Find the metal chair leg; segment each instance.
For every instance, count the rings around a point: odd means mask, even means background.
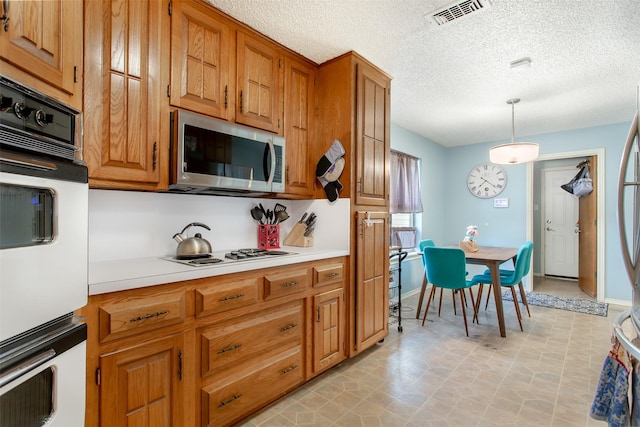
[[[464,321],[466,335],[467,337],[469,336],[468,331],[468,327],[466,315],[465,306],[464,301],[463,292],[461,292],[460,295],[460,299],[462,308],[462,312]],[[460,290],[463,291],[462,289]]]
[[[474,315],[472,321],[472,323],[475,322],[479,324],[479,322],[477,314],[477,302],[476,304],[477,299],[474,299],[472,288],[469,288],[470,297],[471,297],[472,306],[474,311]]]
[[[485,307],[485,312],[487,309],[488,305],[492,289],[492,284],[489,284],[489,288],[486,300]]]
[[[528,302],[526,298],[526,294],[522,281],[520,281],[519,284],[519,288],[522,301],[524,303],[527,310],[528,316],[531,317],[529,307]]]
[[[423,274],[423,281],[418,304],[416,312],[416,319],[419,319],[421,311],[423,301],[426,290],[428,285],[428,281],[425,274],[424,276]]]
[[[452,297],[453,303],[454,315],[457,315],[456,307],[455,296],[455,292],[457,291],[453,290],[452,291]]]
[[[433,295],[435,292],[435,286],[432,286],[429,297],[427,301],[426,307],[424,315],[422,322],[422,325],[423,327],[427,317],[429,307],[431,302],[433,299]]]
[[[510,286],[511,291],[515,307],[518,320],[521,331],[523,332],[523,329],[521,319],[521,314],[514,286]]]

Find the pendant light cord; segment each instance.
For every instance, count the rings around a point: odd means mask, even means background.
[[[511,103],[512,109],[512,143],[515,143],[515,121],[514,104],[516,103]]]

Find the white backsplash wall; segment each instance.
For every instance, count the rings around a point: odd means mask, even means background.
[[[198,221],[209,226],[211,231],[198,227],[193,227],[186,232],[190,236],[198,232],[211,243],[214,252],[242,248],[253,248],[257,246],[257,222],[251,217],[250,209],[261,202],[265,209],[273,209],[277,201],[287,207],[290,218],[281,225],[280,244],[304,212],[315,212],[318,218],[314,234],[314,249],[349,249],[349,219],[350,199],[338,199],[334,204],[324,200],[284,200],[163,193],[105,190],[89,190],[89,262],[136,258],[174,256],[177,244],[172,237],[190,223]]]

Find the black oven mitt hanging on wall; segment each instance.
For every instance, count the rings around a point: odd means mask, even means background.
[[[338,197],[338,193],[342,190],[343,186],[338,179],[344,168],[345,162],[343,157],[345,153],[344,147],[342,145],[339,140],[334,140],[330,148],[320,159],[317,164],[316,171],[316,177],[322,185],[329,201],[334,202]]]

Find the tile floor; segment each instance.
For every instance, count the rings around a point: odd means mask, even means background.
[[[409,426],[603,426],[607,423],[592,420],[588,414],[601,368],[610,346],[611,324],[616,315],[628,308],[609,305],[608,318],[530,305],[532,317],[523,317],[524,333],[519,330],[512,302],[504,302],[507,338],[499,337],[495,312],[491,301],[487,311],[481,310],[478,325],[469,323],[469,337],[465,336],[463,321],[460,314],[454,317],[450,298],[444,298],[441,318],[431,308],[424,328],[415,317],[416,295],[403,300],[402,333],[398,332],[396,324],[390,325],[390,334],[383,342],[323,374],[244,422],[242,426]],[[563,281],[560,288],[552,283],[542,284],[536,291],[566,296],[571,284]]]
[[[549,276],[545,277],[536,276],[534,279],[533,290],[536,292],[550,294],[563,297],[586,299],[595,301],[595,299],[580,289],[576,280],[572,280],[550,277]]]

